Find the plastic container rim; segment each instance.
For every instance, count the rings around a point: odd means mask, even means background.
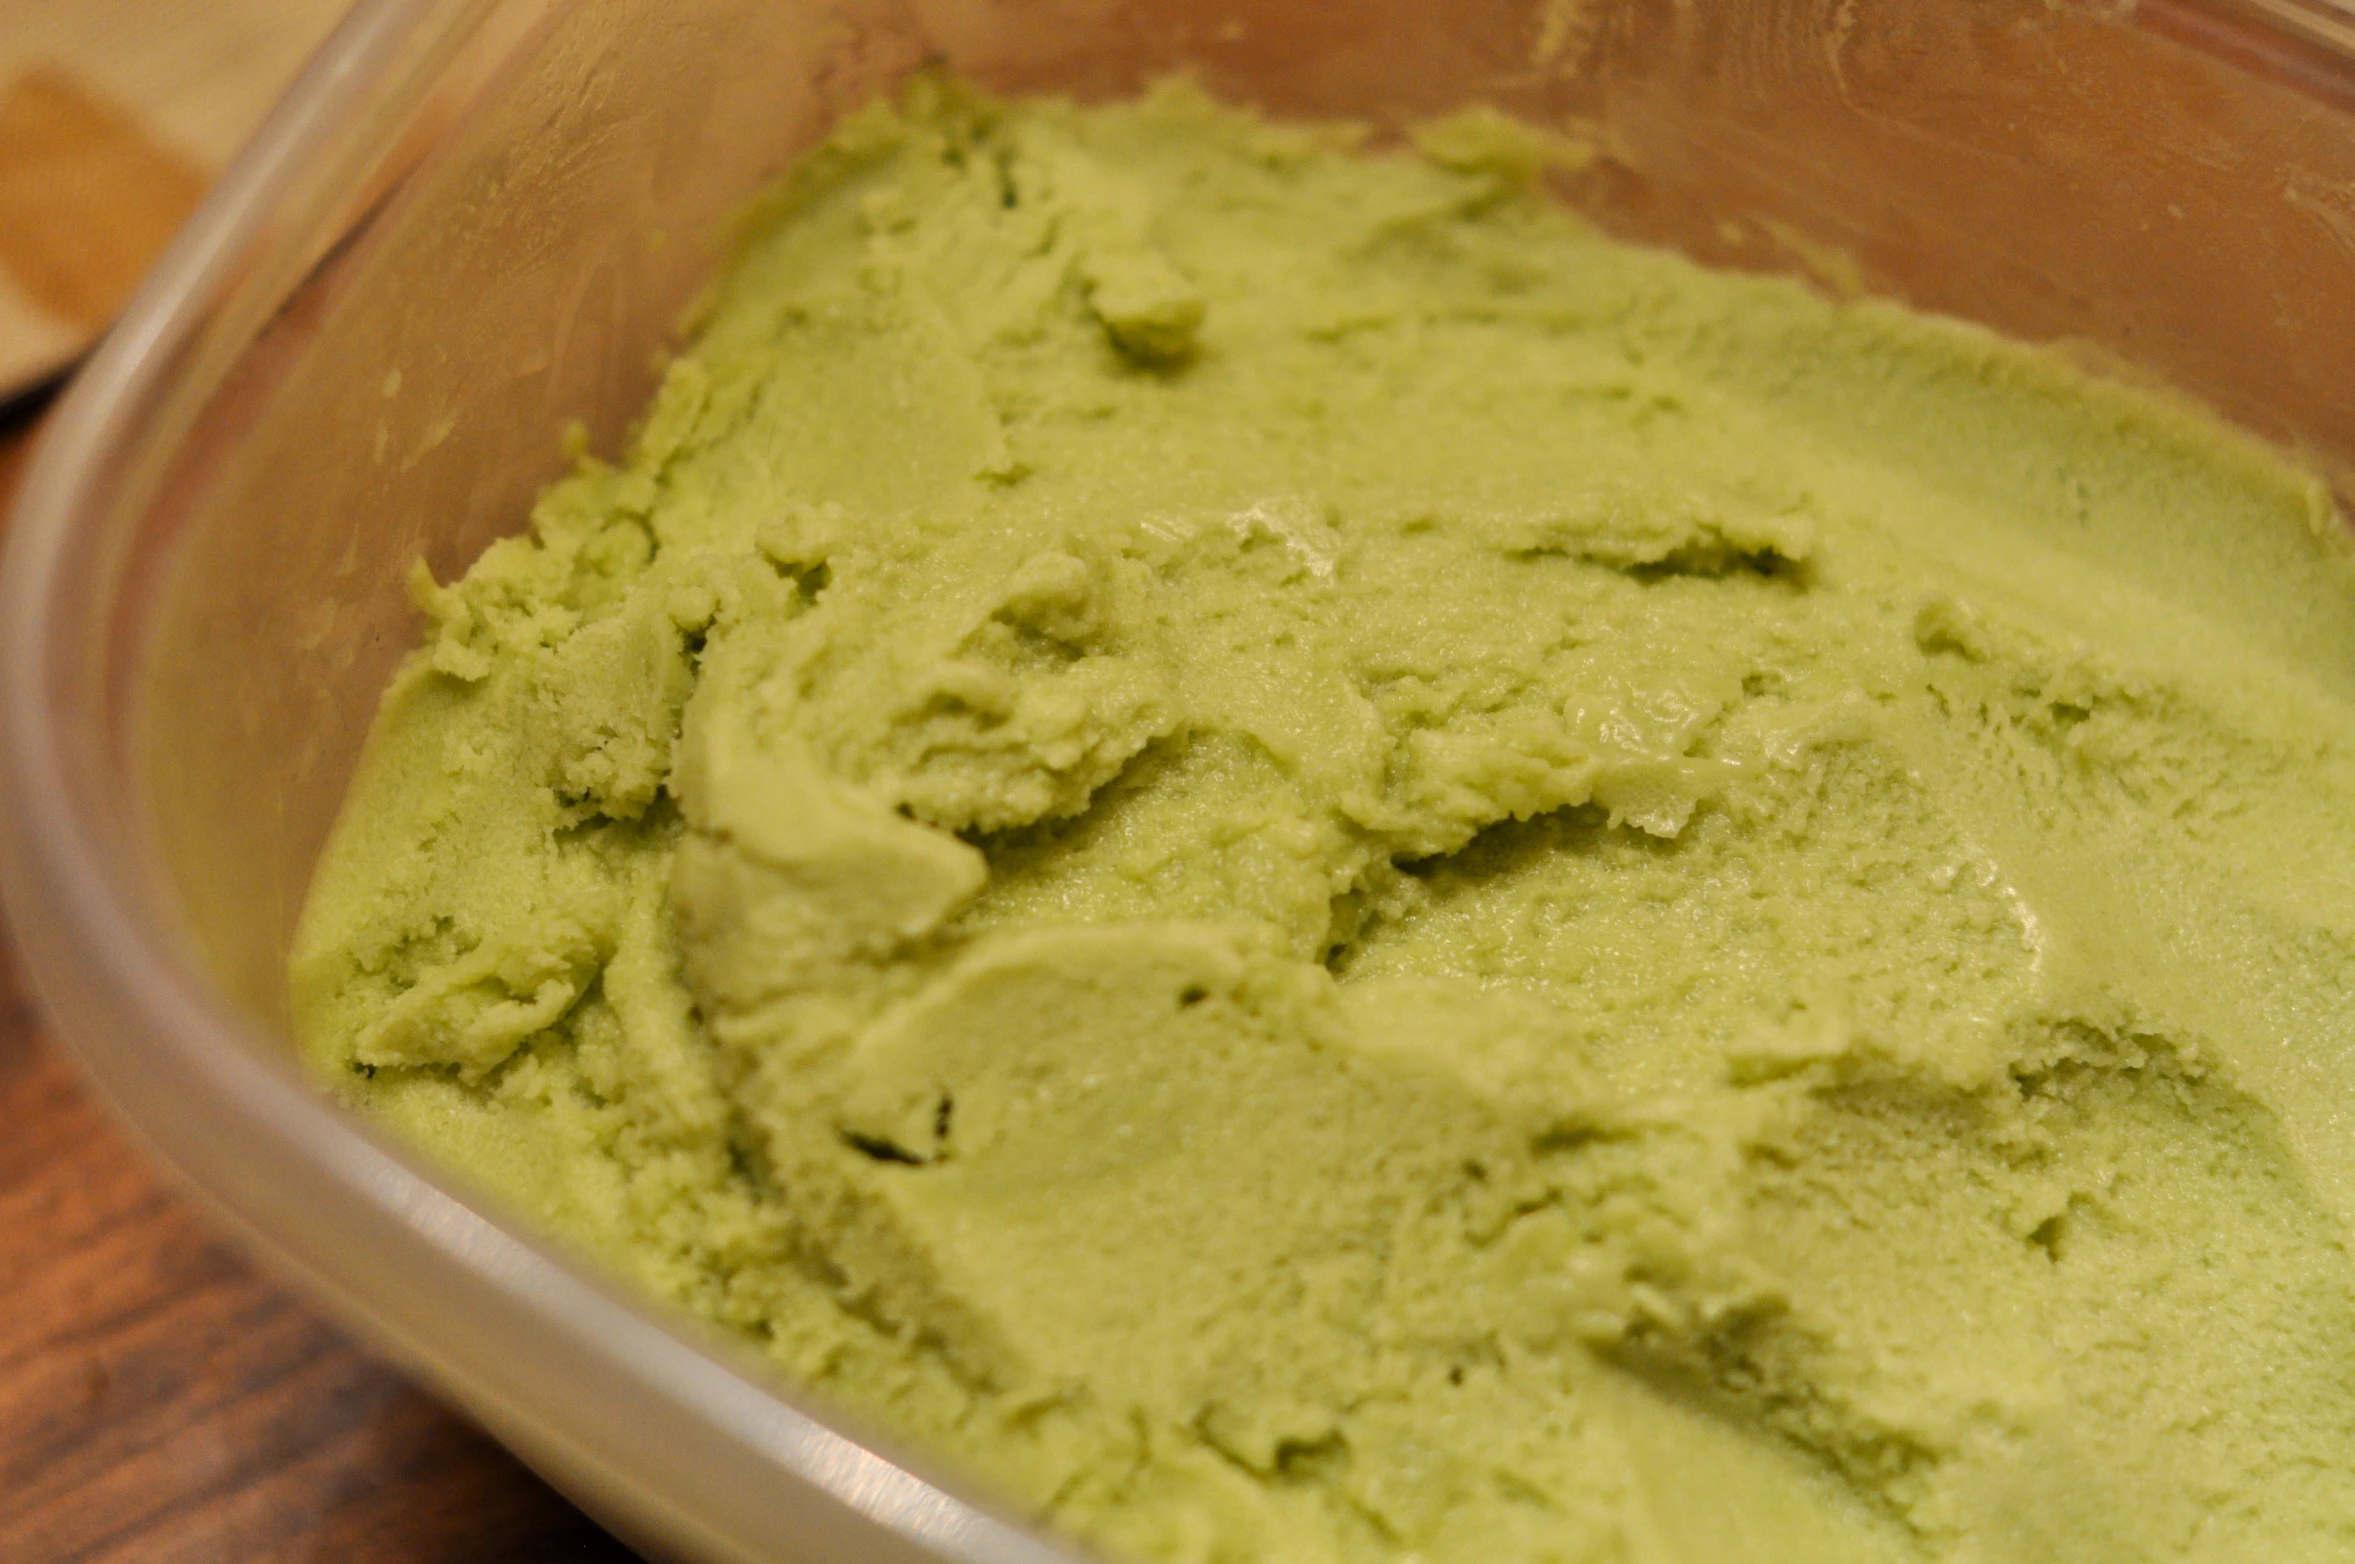
[[[169,1055],[203,1078],[219,1106],[382,1216],[603,1360],[615,1373],[935,1557],[1047,1564],[1070,1555],[970,1505],[799,1408],[648,1317],[608,1288],[403,1163],[263,1054],[250,1019],[230,1013],[155,920],[134,907],[84,798],[78,794],[49,695],[63,656],[57,587],[70,569],[75,529],[100,524],[101,460],[139,438],[150,401],[220,290],[321,145],[347,124],[394,57],[446,0],[361,0],[327,38],[177,236],[51,413],[0,545],[0,902],[50,1031],[133,1137],[282,1269],[362,1317],[366,1302],[282,1244],[280,1235],[221,1197],[126,1107],[116,1074],[132,1051]],[[128,1037],[120,1046],[78,1035],[56,953],[75,951]],[[558,1437],[569,1455],[653,1509],[676,1509],[614,1459],[615,1440]],[[377,1320],[417,1360],[446,1375],[453,1365],[444,1353]],[[473,1399],[515,1413],[513,1388],[475,1384]],[[727,1543],[758,1548],[761,1538],[721,1524]]]

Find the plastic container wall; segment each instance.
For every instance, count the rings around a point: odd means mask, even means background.
[[[418,633],[403,577],[420,554],[445,579],[522,520],[574,420],[613,450],[740,202],[840,115],[932,59],[1001,90],[1116,95],[1175,68],[1276,116],[1345,115],[1388,126],[1478,100],[1566,129],[1599,151],[1560,193],[1607,227],[1721,263],[1801,272],[1831,290],[1882,292],[2170,381],[2337,472],[2355,457],[2355,57],[2323,0],[1839,0],[1630,0],[1136,0],[371,0],[347,23],[179,243],[56,417],[14,523],[0,586],[0,837],[8,907],[36,986],[83,1065],[134,1128],[269,1259],[460,1402],[613,1526],[650,1549],[698,1559],[1048,1559],[1051,1551],[798,1408],[731,1349],[614,1293],[335,1109],[294,1071],[283,1037],[283,959],[294,915],[387,674]]]

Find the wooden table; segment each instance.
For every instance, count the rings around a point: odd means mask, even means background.
[[[9,950],[0,942],[0,1560],[15,1564],[531,1564],[541,1561],[626,1561],[632,1557],[471,1426],[445,1411],[256,1272],[143,1164],[44,1036]],[[24,412],[0,421],[0,514],[4,512],[35,428]]]

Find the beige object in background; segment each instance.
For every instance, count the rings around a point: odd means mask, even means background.
[[[345,7],[338,0],[0,0],[0,402],[26,390],[71,363],[101,331],[183,219]]]

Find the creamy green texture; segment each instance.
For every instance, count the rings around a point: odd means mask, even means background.
[[[1339,130],[1271,127],[1173,87],[1113,108],[988,104],[932,82],[854,120],[762,205],[621,466],[586,461],[454,586],[419,585],[435,631],[393,686],[301,927],[292,980],[305,1047],[340,1088],[567,1239],[763,1347],[797,1382],[1112,1553],[1171,1560],[2310,1560],[2355,1558],[2355,599],[2325,489],[2205,417],[1954,324],[1702,269],[1591,234],[1533,188],[1557,146],[1476,113],[1373,156]]]

